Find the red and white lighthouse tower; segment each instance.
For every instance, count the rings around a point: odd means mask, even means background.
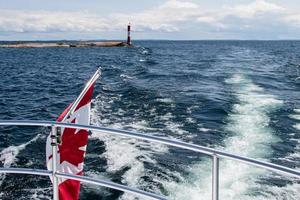
[[[131,24],[129,23],[127,27],[128,34],[127,35],[127,44],[130,45],[131,45],[131,38],[130,34],[131,28]]]

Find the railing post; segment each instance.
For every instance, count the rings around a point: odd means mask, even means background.
[[[212,159],[212,200],[219,200],[219,159],[217,155],[215,154],[213,154]]]
[[[51,140],[52,150],[52,171],[53,189],[53,200],[59,200],[58,189],[58,178],[56,177],[57,167],[57,127],[53,125],[51,127],[51,136],[52,142]]]

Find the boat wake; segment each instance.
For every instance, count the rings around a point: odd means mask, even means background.
[[[167,147],[163,145],[152,143],[125,137],[120,137],[99,132],[93,132],[90,138],[99,139],[105,143],[105,151],[101,156],[105,158],[107,162],[107,172],[112,174],[117,173],[122,175],[121,183],[144,189],[150,188],[146,180],[145,182],[142,177],[147,177],[151,172],[144,166],[148,164],[155,165],[156,161],[152,157],[153,154],[158,153],[162,153],[168,151]],[[146,121],[133,117],[131,120],[124,116],[125,111],[119,109],[117,113],[104,114],[111,108],[112,101],[117,101],[118,97],[107,99],[103,96],[98,96],[93,102],[95,106],[92,110],[92,123],[99,126],[106,126],[112,128],[132,130],[142,132],[152,132],[157,130],[152,128]],[[136,197],[125,193],[119,199],[136,199]],[[152,192],[158,192],[157,190]]]
[[[271,144],[277,141],[277,139],[273,132],[274,132],[270,126],[270,114],[280,107],[283,102],[272,95],[264,94],[264,89],[255,84],[244,75],[237,74],[232,77],[224,81],[231,86],[234,92],[234,96],[237,100],[237,103],[233,105],[232,110],[227,119],[227,124],[224,128],[229,136],[224,142],[224,146],[218,148],[229,152],[233,152],[245,156],[267,160],[272,153]],[[261,185],[257,181],[267,173],[263,170],[233,161],[221,160],[220,167],[220,199],[257,199],[258,194],[261,197],[259,193]],[[211,160],[207,160],[189,167],[188,171],[190,175],[186,181],[178,184],[174,182],[166,183],[172,199],[188,200],[211,199]]]
[[[157,193],[161,193],[161,187],[147,181],[154,180],[162,186],[171,199],[188,200],[211,199],[211,160],[207,158],[196,164],[186,166],[184,174],[189,173],[188,177],[181,172],[172,172],[167,169],[159,169],[170,178],[160,177],[159,173],[154,173],[145,166],[148,165],[156,165],[156,159],[152,156],[156,153],[164,154],[168,152],[168,148],[162,145],[145,142],[123,137],[118,137],[97,132],[93,132],[92,137],[100,140],[105,143],[105,151],[101,156],[105,158],[107,162],[107,172],[113,174],[121,174],[122,178],[121,182],[125,184]],[[237,74],[224,81],[231,88],[236,102],[226,120],[227,124],[223,127],[228,137],[217,148],[230,152],[249,157],[256,158],[267,161],[272,155],[272,150],[271,145],[274,144],[279,140],[271,126],[271,114],[277,110],[282,106],[283,102],[273,95],[266,94],[264,89],[254,83],[245,75]],[[264,181],[275,176],[267,171],[237,162],[225,160],[221,160],[220,175],[220,199],[247,199],[251,200],[256,199],[280,199],[284,198],[295,199],[298,195],[299,184],[294,184],[286,185],[280,188],[276,186],[269,185]],[[92,111],[92,123],[98,125],[121,129],[133,130],[141,132],[147,132],[150,134],[161,131],[160,129],[152,128],[148,121],[142,119],[137,115],[129,119],[125,114],[125,111],[119,108],[115,113],[111,113],[113,102],[122,100],[118,97],[105,97],[99,95],[93,102],[95,106]],[[172,114],[169,113],[164,116],[160,116],[159,120],[164,121],[166,129],[176,129],[176,133],[181,135],[187,132],[177,125],[172,122]],[[123,194],[119,199],[128,200],[137,198],[127,194]],[[300,114],[292,117],[300,119]],[[173,176],[178,181],[171,181]]]
[[[2,150],[0,154],[0,161],[5,169],[11,167],[12,164],[16,162],[17,158],[18,155],[20,151],[24,150],[27,146],[36,141],[41,137],[41,134],[39,134],[37,135],[29,141],[18,146],[10,146]],[[1,174],[0,177],[0,185],[2,185],[3,180],[4,182],[5,176],[7,174]]]

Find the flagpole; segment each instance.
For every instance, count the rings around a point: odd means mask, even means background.
[[[84,88],[80,94],[77,98],[73,103],[71,107],[67,113],[62,120],[62,122],[66,122],[65,121],[75,110],[78,104],[84,96],[85,94],[93,83],[98,79],[101,74],[101,70],[99,67],[96,72],[94,74],[86,84]]]
[[[58,183],[58,177],[56,176],[57,170],[57,127],[54,126],[54,124],[51,128],[51,136],[52,154],[52,171],[53,189],[53,200],[59,200]]]
[[[58,187],[59,183],[57,175],[56,177],[57,169],[57,161],[58,163],[57,156],[57,150],[58,152],[57,146],[60,142],[60,133],[57,127],[53,126],[52,125],[51,135],[52,155],[52,170],[53,190],[53,199],[55,200],[59,200],[59,189]],[[73,102],[71,107],[66,114],[63,119],[62,122],[66,122],[65,120],[74,112],[77,106],[82,99],[86,93],[95,82],[100,75],[101,75],[101,71],[99,67],[96,72],[94,74],[89,80],[80,94],[74,102]]]

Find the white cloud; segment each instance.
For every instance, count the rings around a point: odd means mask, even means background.
[[[255,24],[259,24],[263,22],[276,21],[281,20],[281,16],[285,14],[286,9],[282,7],[272,3],[270,3],[264,0],[257,0],[248,4],[243,4],[231,6],[224,6],[219,10],[212,11],[208,12],[203,16],[198,17],[197,20],[200,22],[206,23],[211,26],[214,26],[219,28],[228,29],[235,27],[246,28],[244,29],[252,28],[256,28]]]
[[[0,10],[0,31],[15,32],[66,32],[70,31],[87,32],[95,32],[111,30],[123,29],[126,24],[130,21],[134,24],[135,30],[140,31],[146,30],[172,32],[180,30],[174,23],[182,21],[186,21],[197,15],[198,6],[193,3],[174,0],[170,0],[158,7],[140,12],[133,15],[123,14],[112,14],[109,16],[104,16],[88,13],[87,11],[77,12],[65,12],[33,11],[11,10]]]
[[[128,21],[132,23],[135,31],[154,32],[176,32],[181,31],[182,25],[187,26],[200,25],[202,30],[206,30],[219,32],[224,31],[237,33],[238,31],[243,32],[250,30],[265,32],[279,31],[284,27],[300,27],[300,14],[294,13],[283,7],[265,0],[257,0],[247,4],[241,4],[221,5],[212,10],[205,9],[198,4],[187,0],[169,0],[156,7],[138,12],[133,14],[117,13],[113,13],[107,16],[104,16],[83,11],[74,12],[66,11],[33,11],[11,10],[0,10],[0,34],[6,32],[28,33],[41,32],[47,33],[56,32],[69,32],[92,33],[107,31],[123,30]]]
[[[222,32],[234,38],[243,39],[285,39],[285,35],[294,38],[299,38],[300,32],[300,15],[287,8],[265,0],[257,0],[247,4],[231,5],[227,5],[218,10],[210,10],[203,15],[198,17],[197,21],[204,24],[208,27],[211,27],[212,32]]]
[[[193,19],[198,16],[199,10],[199,6],[196,4],[190,2],[174,0],[171,0],[166,2],[158,7],[138,13],[130,15],[126,14],[122,14],[114,15],[113,18],[120,23],[119,25],[126,23],[129,21],[133,23],[135,27],[135,30],[141,31],[145,29],[147,30],[160,31],[164,31],[168,32],[179,31],[179,28],[176,23],[179,22],[185,22]]]
[[[215,13],[211,13],[213,14],[207,14],[203,16],[197,17],[197,21],[208,25],[208,26],[215,27],[219,28],[224,29],[228,26],[224,25],[226,24],[222,22],[224,18],[224,15],[222,15]]]
[[[8,10],[0,10],[0,31],[17,32],[49,32],[56,31],[60,32],[75,31],[82,31],[86,32],[106,30],[109,29],[108,21],[95,15],[89,14],[86,12],[60,12],[38,11],[30,11]]]
[[[300,14],[290,14],[292,15],[288,15],[284,18],[284,22],[285,21],[290,24],[296,27],[300,27]]]
[[[172,0],[170,0],[168,1],[159,7],[161,9],[167,8],[168,9],[195,9],[199,7],[197,4],[186,1]]]
[[[225,7],[226,14],[231,15],[229,14],[242,18],[254,18],[256,15],[268,13],[270,14],[275,13],[280,13],[284,11],[285,10],[284,8],[273,3],[270,3],[264,0],[257,0],[249,4],[243,5],[238,5],[231,7]]]

